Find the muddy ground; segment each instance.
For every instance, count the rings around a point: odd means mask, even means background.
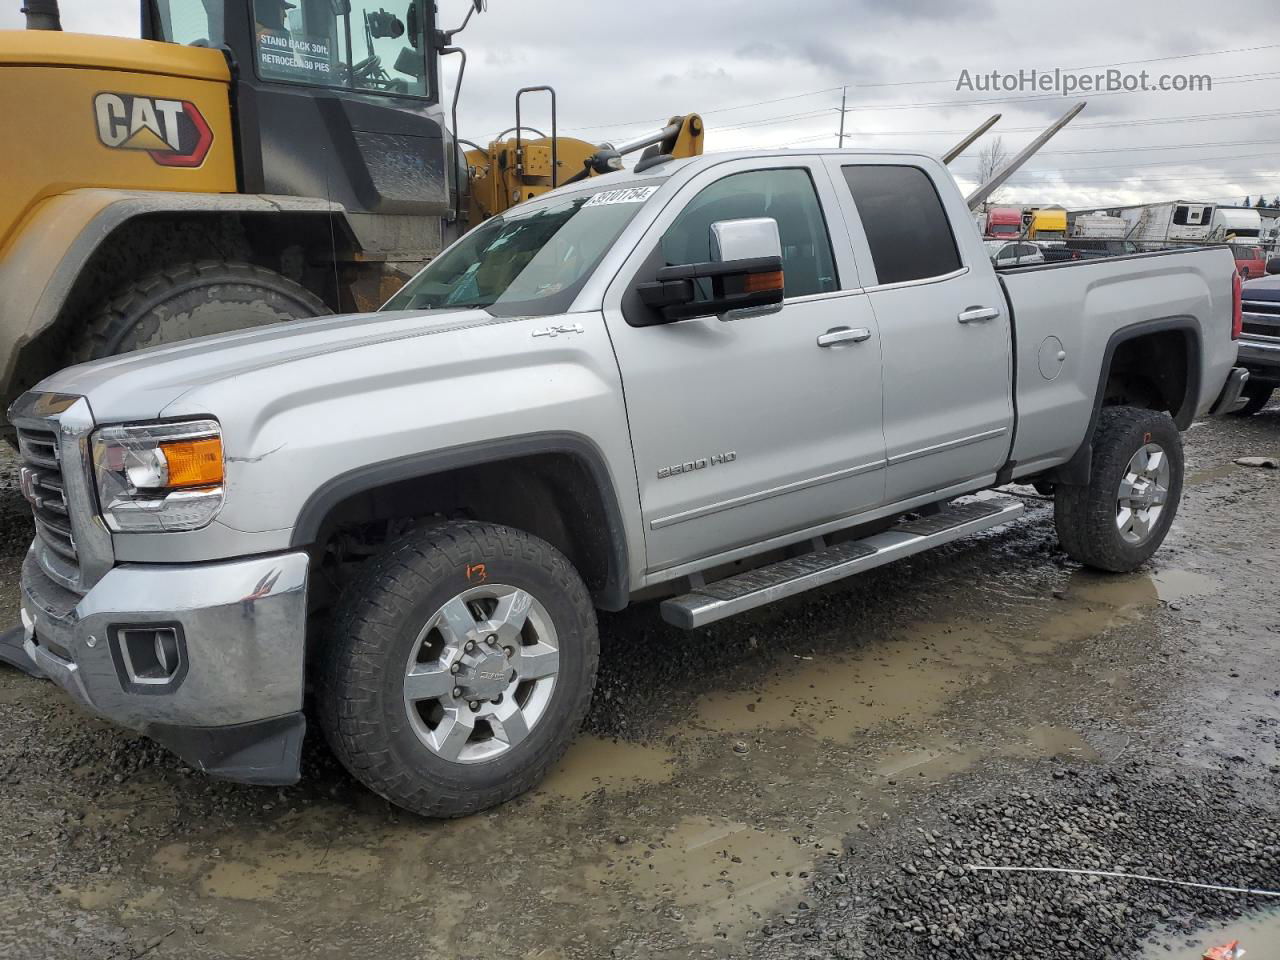
[[[156,747],[86,716],[53,687],[0,667],[0,953],[17,958],[250,957],[747,957],[1198,957],[1205,947],[1239,935],[1252,960],[1280,957],[1280,900],[1127,880],[973,871],[973,865],[1073,867],[1280,890],[1280,602],[1280,472],[1234,466],[1235,457],[1280,454],[1280,408],[1253,418],[1195,425],[1189,434],[1186,500],[1167,544],[1147,570],[1123,577],[1083,571],[1058,552],[1049,505],[1027,490],[1028,515],[1007,527],[695,634],[665,627],[650,606],[602,619],[602,677],[587,728],[557,773],[534,793],[479,817],[431,823],[398,812],[352,783],[312,737],[300,786],[286,789],[245,788],[205,779]],[[28,523],[10,480],[0,494],[0,616],[16,620],[14,583]]]

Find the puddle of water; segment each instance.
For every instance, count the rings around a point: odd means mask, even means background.
[[[674,775],[674,760],[671,752],[655,747],[594,737],[584,736],[574,742],[559,765],[536,790],[535,795],[551,794],[570,799],[580,799],[600,789],[610,792],[634,788],[641,785],[666,782]]]
[[[810,730],[817,736],[844,740],[891,720],[918,720],[937,711],[957,689],[979,678],[975,673],[969,644],[948,626],[944,635],[930,637],[936,641],[929,650],[911,638],[871,646],[854,655],[815,655],[812,660],[798,661],[798,667],[770,678],[765,689],[709,694],[702,700],[698,714],[698,725],[712,731],[723,732],[794,727]]]
[[[1007,650],[995,637],[988,622],[946,621],[914,625],[905,631],[902,640],[873,644],[853,655],[819,654],[770,679],[765,689],[714,693],[704,697],[697,716],[700,727],[722,733],[793,727],[809,730],[820,737],[844,740],[889,721],[917,722],[941,711],[947,701],[966,686],[987,680],[991,669],[1008,661]],[[1045,655],[1062,646],[1138,620],[1159,603],[1215,592],[1221,584],[1211,577],[1182,570],[1166,570],[1153,575],[1111,576],[1085,571],[1078,572],[1045,616],[1007,638],[1026,654]]]
[[[923,783],[935,783],[966,770],[984,758],[992,756],[1026,758],[1066,757],[1083,761],[1096,761],[1100,753],[1077,732],[1068,728],[1046,724],[1037,724],[1023,731],[1010,733],[1008,741],[992,747],[980,748],[965,748],[955,743],[945,741],[900,751],[884,753],[873,771],[874,775],[889,780],[910,777]]]
[[[688,924],[687,928],[699,940],[730,937],[752,926],[782,901],[799,896],[808,883],[807,873],[818,854],[832,843],[798,838],[778,831],[758,829],[733,820],[707,817],[685,817],[656,843],[632,842],[617,848],[603,867],[592,868],[592,879],[605,886],[625,886],[627,897],[639,896],[669,904],[667,919]]]
[[[1234,463],[1229,462],[1195,472],[1186,479],[1186,486],[1197,486],[1209,483],[1230,476],[1239,469]]]
[[[109,881],[80,887],[66,885],[59,887],[57,891],[58,895],[78,905],[81,909],[94,910],[115,905],[124,899],[128,893],[128,886],[122,881]]]
[[[215,860],[191,858],[185,844],[173,844],[158,851],[152,861],[162,869],[186,874],[199,872],[198,887],[202,895],[239,900],[271,900],[285,882],[302,875],[319,875],[352,879],[370,874],[378,868],[380,862],[377,856],[360,848],[342,847],[305,838],[282,843],[237,846]]]
[[[1205,596],[1213,594],[1222,588],[1221,581],[1211,576],[1183,570],[1163,570],[1152,577],[1160,600],[1166,603],[1176,602],[1189,597]]]
[[[1237,921],[1200,934],[1163,938],[1149,945],[1140,956],[1146,958],[1168,960],[1201,960],[1207,950],[1238,940],[1247,960],[1280,960],[1280,911],[1274,911],[1246,920]]]

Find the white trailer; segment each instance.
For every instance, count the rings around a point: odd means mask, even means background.
[[[1126,226],[1126,239],[1142,242],[1184,242],[1207,241],[1212,238],[1214,213],[1217,208],[1212,202],[1178,200],[1161,203],[1110,208],[1100,212],[1108,216],[1121,218]]]
[[[1256,240],[1262,236],[1262,218],[1259,210],[1252,207],[1232,207],[1218,206],[1215,211],[1212,222],[1214,239],[1245,239]]]
[[[1129,224],[1122,217],[1110,215],[1101,211],[1070,216],[1069,237],[1081,239],[1125,239],[1129,232]]]

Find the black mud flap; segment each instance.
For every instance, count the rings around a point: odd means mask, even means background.
[[[217,727],[197,727],[149,724],[143,732],[192,766],[214,777],[253,785],[284,786],[296,783],[300,777],[300,753],[306,727],[305,714],[299,712],[280,717],[249,723]]]
[[[22,625],[17,625],[0,633],[0,663],[5,663],[35,678],[44,679],[49,679],[28,656],[24,648],[25,634]]]

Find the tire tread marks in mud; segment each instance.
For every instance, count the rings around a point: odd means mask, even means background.
[[[317,297],[295,282],[271,270],[244,262],[223,260],[203,260],[174,266],[151,274],[131,285],[108,301],[67,346],[67,363],[79,363],[139,348],[136,339],[139,325],[150,313],[166,303],[188,296],[214,283],[256,287],[291,309],[296,320],[330,313],[329,308]]]
[[[556,548],[520,530],[487,523],[452,521],[411,532],[371,560],[343,593],[319,658],[318,712],[321,726],[336,756],[358,780],[391,802],[428,817],[459,817],[500,804],[534,787],[563,755],[582,722],[591,700],[600,655],[594,608],[586,587],[569,561]],[[455,595],[459,571],[479,562],[517,572],[522,568],[554,586],[558,597],[540,596],[539,600],[568,614],[552,612],[562,653],[561,672],[553,699],[538,727],[558,725],[563,729],[507,765],[500,779],[484,773],[498,762],[444,767],[421,746],[422,764],[408,763],[389,731],[405,708],[401,699],[388,696],[388,669],[401,677],[408,650],[405,631],[418,632],[423,597],[444,587]],[[566,647],[573,643],[579,647],[574,669],[566,669]]]
[[[1086,565],[1110,572],[1129,572],[1141,565],[1159,548],[1174,518],[1181,495],[1184,463],[1180,433],[1167,412],[1122,406],[1115,406],[1102,409],[1093,439],[1093,458],[1089,483],[1085,486],[1059,484],[1055,492],[1055,525],[1061,545],[1069,556]],[[1125,542],[1116,525],[1117,494],[1121,477],[1134,453],[1146,442],[1147,435],[1162,446],[1170,458],[1171,472],[1169,496],[1155,532],[1145,543],[1134,545]]]

